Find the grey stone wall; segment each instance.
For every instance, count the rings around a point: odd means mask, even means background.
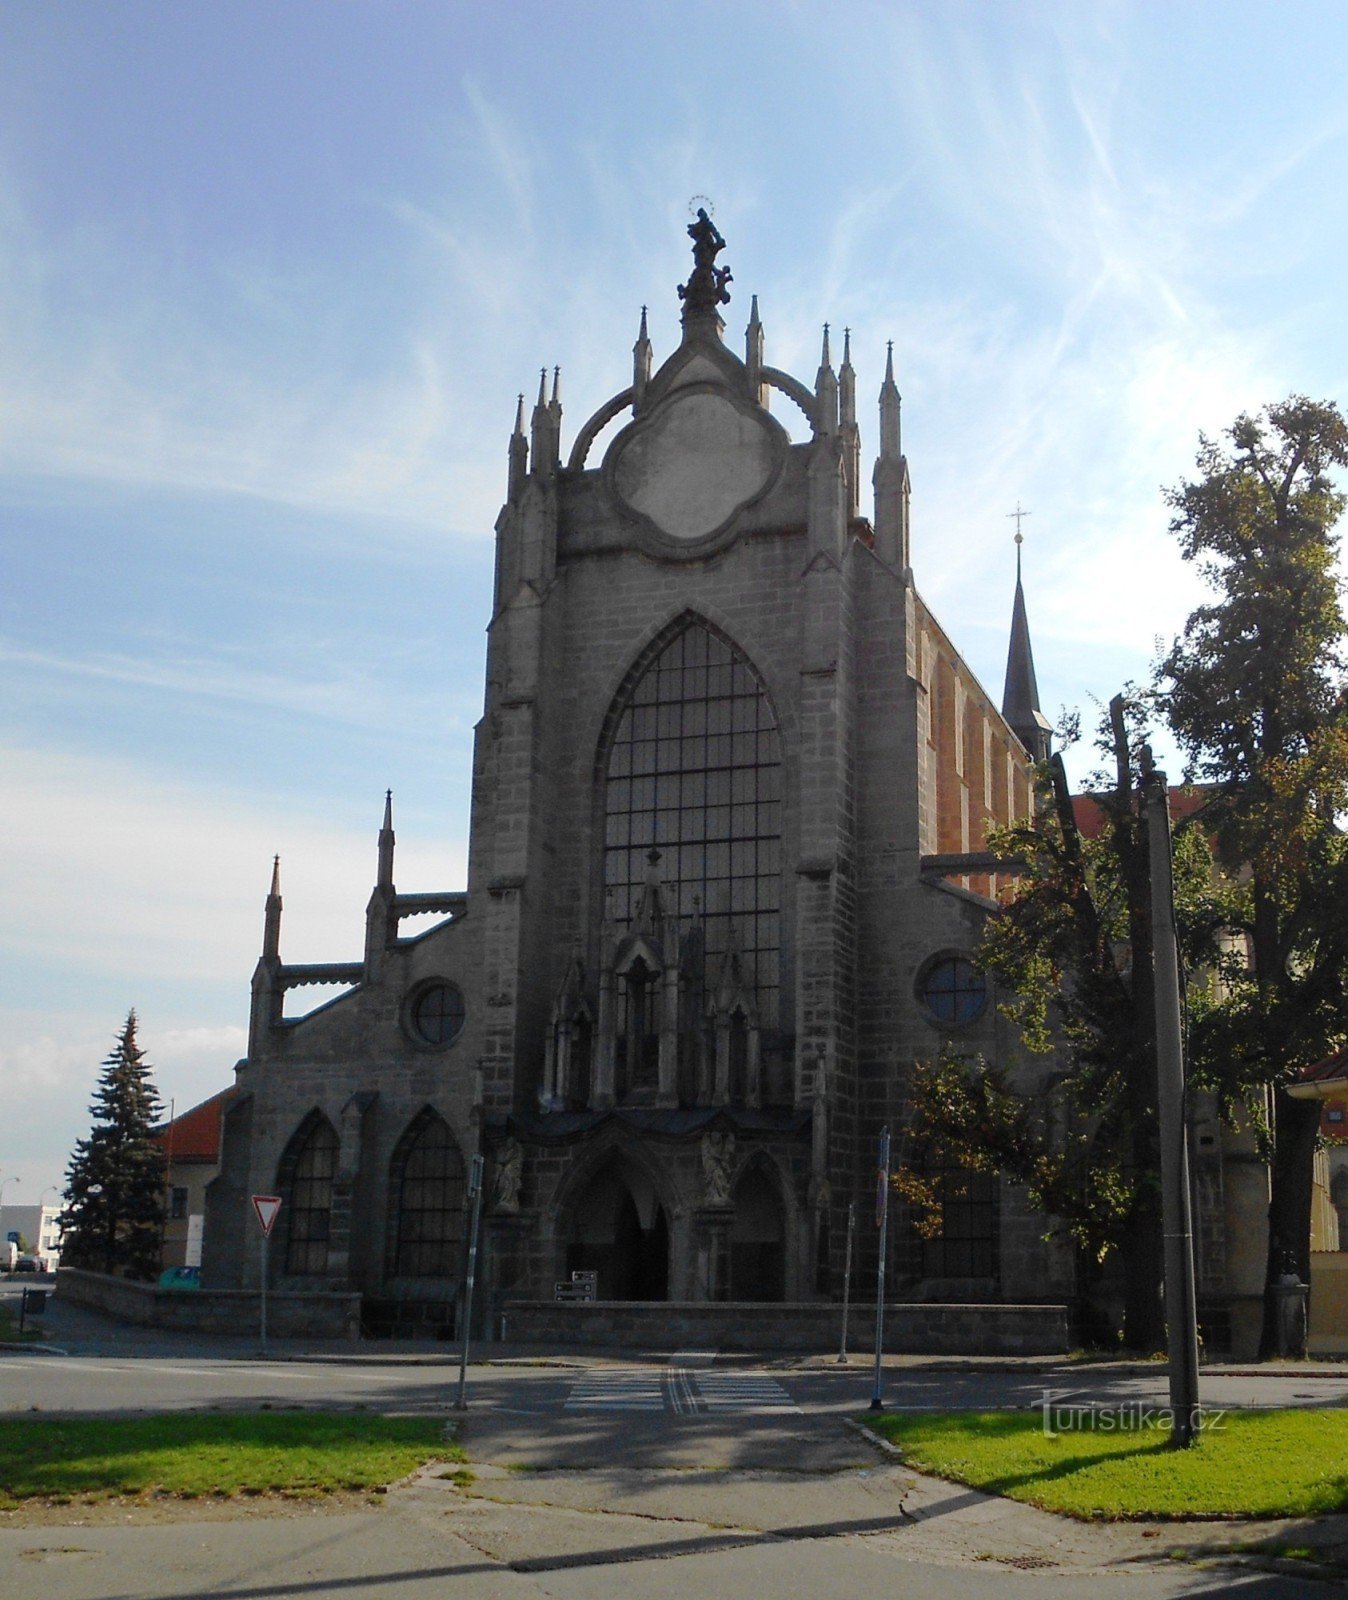
[[[709,1349],[757,1352],[822,1352],[837,1349],[841,1328],[839,1307],[823,1304],[581,1303],[511,1300],[504,1305],[504,1336],[512,1342],[557,1347],[614,1347],[633,1350]],[[1019,1356],[1063,1354],[1069,1347],[1069,1316],[1064,1305],[952,1305],[896,1303],[885,1305],[885,1350],[892,1353]],[[854,1353],[874,1347],[874,1307],[854,1306],[849,1321],[849,1347]]]
[[[211,1334],[249,1335],[259,1333],[260,1297],[255,1291],[165,1290],[146,1284],[75,1269],[59,1268],[56,1291],[63,1300],[103,1312],[133,1324]],[[360,1296],[352,1293],[300,1293],[271,1291],[267,1299],[269,1336],[356,1340],[360,1333]]]

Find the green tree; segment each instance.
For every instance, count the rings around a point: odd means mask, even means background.
[[[152,1134],[162,1109],[143,1053],[136,1041],[137,1018],[133,1009],[104,1065],[90,1110],[95,1123],[88,1138],[78,1141],[67,1172],[62,1250],[64,1264],[144,1279],[153,1278],[158,1271],[163,1214],[164,1157]]]
[[[1269,1216],[1268,1283],[1291,1265],[1306,1281],[1318,1104],[1298,1102],[1284,1091],[1298,1072],[1348,1042],[1348,857],[1340,824],[1348,803],[1348,716],[1335,527],[1346,501],[1329,474],[1348,463],[1348,427],[1336,406],[1295,395],[1255,417],[1240,415],[1226,436],[1230,447],[1202,437],[1196,479],[1169,492],[1173,531],[1214,592],[1213,602],[1196,610],[1156,673],[1160,702],[1195,776],[1216,787],[1205,820],[1229,869],[1247,877],[1249,970],[1231,983],[1225,1002],[1194,1022],[1191,1059],[1224,1080],[1229,1097],[1256,1101],[1271,1089],[1272,1195]],[[1268,1352],[1274,1339],[1273,1300],[1267,1296],[1263,1344]]]
[[[1030,1201],[1077,1244],[1083,1321],[1092,1323],[1091,1296],[1104,1258],[1117,1251],[1124,1269],[1124,1343],[1141,1350],[1157,1349],[1165,1338],[1161,1293],[1163,1270],[1147,836],[1137,801],[1138,706],[1117,696],[1100,731],[1100,747],[1114,770],[1095,779],[1089,793],[1101,822],[1088,838],[1080,830],[1061,761],[1056,755],[1044,771],[1036,814],[995,833],[990,848],[1016,866],[1015,889],[985,930],[978,959],[1004,995],[1002,1007],[1031,1053],[1060,1052],[1068,1066],[1031,1094],[1020,1089],[1012,1072],[946,1058],[915,1071],[915,1100],[926,1135],[960,1166],[1001,1174],[1025,1185]],[[1182,958],[1189,971],[1221,962],[1220,931],[1234,914],[1230,889],[1216,876],[1202,830],[1179,829],[1176,836],[1176,894]],[[938,1198],[909,1176],[901,1185],[932,1214]]]

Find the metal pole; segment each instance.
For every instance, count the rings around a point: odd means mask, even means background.
[[[877,1220],[879,1227],[879,1257],[877,1283],[876,1322],[873,1391],[869,1409],[874,1412],[883,1411],[882,1389],[883,1385],[882,1370],[888,1220],[889,1212],[890,1135],[887,1125],[881,1132],[877,1202]]]
[[[1187,1145],[1188,1141],[1177,945],[1174,917],[1172,859],[1168,795],[1165,774],[1151,766],[1149,750],[1143,758],[1143,780],[1150,860],[1159,1124],[1165,1257],[1165,1292],[1170,1404],[1173,1420],[1172,1443],[1186,1448],[1195,1442],[1201,1428],[1194,1259]]]
[[[263,1231],[261,1245],[260,1331],[260,1343],[261,1353],[265,1354],[267,1346],[267,1296],[269,1269],[269,1231]]]
[[[846,1243],[843,1305],[839,1355],[836,1360],[840,1364],[845,1364],[847,1360],[847,1344],[850,1301],[850,1280],[852,1264],[853,1242],[855,1223],[855,1201],[850,1201],[848,1209],[848,1219]]]
[[[475,1277],[482,1194],[484,1159],[481,1154],[475,1154],[472,1159],[469,1183],[469,1192],[473,1202],[470,1227],[470,1238],[465,1290],[465,1302],[456,1410],[466,1409],[466,1378]]]

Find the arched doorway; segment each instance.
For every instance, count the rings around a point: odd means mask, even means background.
[[[736,1301],[782,1301],[785,1296],[785,1218],[780,1186],[759,1159],[752,1162],[741,1175],[732,1192],[734,1211],[730,1245],[730,1295]]]
[[[669,1232],[667,1214],[648,1176],[640,1169],[615,1157],[600,1168],[574,1197],[565,1214],[565,1272],[592,1271],[597,1273],[599,1299],[657,1301],[668,1299],[669,1261]]]

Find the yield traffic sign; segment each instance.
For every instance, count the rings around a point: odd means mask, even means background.
[[[270,1195],[253,1195],[251,1199],[263,1236],[269,1237],[282,1204],[281,1197]]]

